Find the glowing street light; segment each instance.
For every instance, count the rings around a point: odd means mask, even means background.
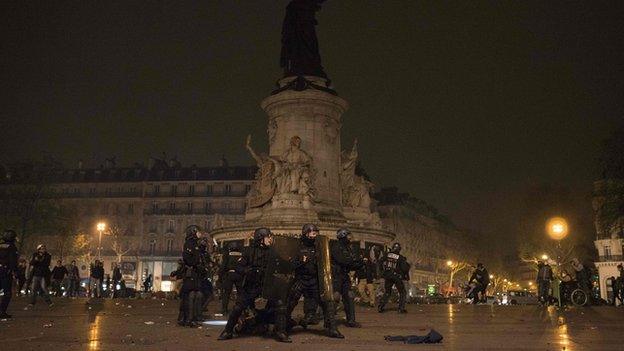
[[[101,249],[102,243],[101,245],[102,235],[103,232],[106,228],[106,223],[102,222],[98,222],[100,223],[97,223],[96,227],[99,233],[99,237],[98,254],[98,260],[101,260]]]
[[[494,277],[494,275],[490,274],[489,277],[491,279],[495,278]]]
[[[566,237],[568,233],[569,229],[567,221],[561,217],[553,217],[547,221],[546,228],[547,233],[552,239],[560,241]]]
[[[541,256],[541,259],[545,261],[549,259],[548,255],[544,254]]]
[[[451,267],[453,265],[453,261],[451,260],[449,260],[446,262],[447,266]]]

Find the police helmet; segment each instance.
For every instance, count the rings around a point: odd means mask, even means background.
[[[195,225],[189,225],[185,230],[186,236],[187,238],[192,236],[196,236],[198,232],[202,231],[201,230],[199,226]]]
[[[8,229],[4,231],[2,235],[2,239],[6,242],[11,242],[15,241],[16,237],[17,236],[15,231],[11,229]]]
[[[302,236],[307,236],[309,233],[314,231],[319,232],[319,228],[314,224],[309,223],[302,226]]]
[[[262,228],[257,228],[254,232],[253,238],[255,243],[258,244],[262,244],[264,238],[267,237],[272,236],[270,229],[265,227],[260,227]]]
[[[391,250],[394,253],[399,254],[401,250],[402,247],[401,247],[400,243],[394,243]]]
[[[348,228],[341,228],[337,231],[336,238],[340,240],[346,239],[351,233]]]

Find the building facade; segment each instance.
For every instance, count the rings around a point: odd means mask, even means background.
[[[613,214],[606,215],[604,211],[611,211],[609,203],[613,197],[621,196],[624,192],[624,180],[601,180],[594,183],[594,190],[592,202],[595,218],[596,239],[594,243],[598,253],[598,261],[594,263],[598,271],[601,296],[603,299],[612,301],[613,297],[612,281],[612,277],[618,278],[620,274],[617,266],[624,263],[624,214],[620,213],[613,216]],[[605,223],[605,217],[610,217],[608,223]]]
[[[183,247],[186,226],[194,224],[207,231],[224,224],[242,221],[246,205],[246,195],[250,188],[256,171],[255,167],[183,167],[176,161],[156,160],[150,167],[139,166],[122,168],[111,165],[94,169],[59,169],[46,173],[44,198],[56,200],[59,204],[75,214],[79,223],[75,224],[76,230],[82,232],[89,241],[88,247],[78,255],[70,249],[73,243],[67,243],[54,233],[48,233],[31,237],[23,250],[29,254],[37,243],[45,243],[53,256],[53,262],[62,257],[66,264],[70,259],[77,259],[83,277],[89,277],[89,263],[101,256],[106,273],[110,272],[114,261],[120,263],[127,285],[140,285],[146,274],[153,274],[153,290],[170,290],[169,273],[175,269]],[[3,186],[3,191],[14,185],[11,172],[7,172]],[[97,229],[97,223],[105,223],[106,229],[100,234]]]

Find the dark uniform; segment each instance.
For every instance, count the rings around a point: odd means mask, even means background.
[[[203,306],[203,295],[201,291],[201,281],[205,273],[205,267],[202,266],[202,256],[201,247],[198,238],[200,230],[198,226],[193,225],[186,228],[186,237],[183,250],[183,259],[184,265],[179,272],[183,279],[180,295],[181,299],[178,320],[178,324],[182,326],[189,326],[194,327],[198,326],[201,321],[201,314]]]
[[[349,327],[360,327],[360,324],[355,321],[355,311],[354,294],[351,288],[351,279],[349,273],[351,271],[357,270],[363,263],[362,259],[357,251],[352,246],[350,240],[350,232],[347,228],[342,228],[337,231],[337,237],[338,241],[337,245],[333,246],[331,252],[332,271],[334,286],[334,293],[338,293],[341,296],[347,320],[345,325]]]
[[[12,297],[12,276],[14,272],[16,272],[18,263],[19,255],[16,247],[14,243],[16,234],[13,230],[6,230],[3,235],[0,241],[0,288],[4,293],[0,301],[0,318],[11,318],[11,315],[6,313],[9,304]]]
[[[305,224],[302,230],[300,252],[294,263],[295,269],[295,281],[291,289],[288,305],[288,315],[289,317],[303,294],[305,301],[315,301],[314,306],[320,305],[322,307],[325,320],[325,327],[327,330],[328,336],[336,338],[345,338],[337,329],[335,318],[335,310],[333,301],[322,301],[319,280],[318,252],[316,252],[315,239],[308,236],[310,232],[316,232],[318,236],[319,230],[317,226],[312,224]],[[315,310],[304,310],[305,314],[301,324],[305,327],[314,316]]]
[[[470,284],[475,281],[478,285],[474,292],[473,304],[477,304],[480,299],[486,300],[486,290],[489,283],[489,273],[481,263],[477,263],[477,269],[473,273],[470,278],[468,284]],[[479,292],[483,293],[479,298]]]
[[[222,314],[229,314],[229,309],[228,307],[231,293],[233,287],[236,287],[236,291],[240,293],[242,285],[242,275],[236,271],[236,267],[242,258],[242,254],[236,243],[232,242],[228,247],[227,252],[224,253],[222,263],[219,274],[221,281],[221,292]]]
[[[234,328],[245,309],[255,305],[255,299],[262,295],[262,290],[264,277],[270,258],[274,256],[271,247],[265,244],[265,238],[269,238],[273,235],[268,228],[259,228],[254,231],[254,236],[251,246],[247,247],[243,250],[241,259],[235,270],[243,276],[243,280],[241,290],[237,295],[236,303],[230,314],[225,328],[218,339],[223,340],[232,339]],[[286,311],[287,306],[285,301],[277,300],[269,300],[266,305],[275,311],[275,322],[276,340],[284,342],[292,342],[286,333],[287,322]]]
[[[409,280],[409,274],[410,266],[404,256],[400,254],[401,247],[399,243],[395,243],[393,246],[391,251],[384,254],[384,255],[380,260],[380,264],[384,281],[384,288],[385,292],[381,299],[378,308],[378,312],[383,312],[392,292],[392,287],[395,286],[399,294],[399,300],[398,313],[407,313],[405,308],[406,300],[406,291],[403,280]]]

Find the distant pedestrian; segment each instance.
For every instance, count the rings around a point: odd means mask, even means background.
[[[50,275],[50,271],[49,267],[51,262],[51,255],[48,253],[45,245],[41,244],[37,246],[37,251],[32,256],[30,263],[32,270],[31,300],[27,308],[31,308],[35,306],[37,293],[40,293],[47,304],[51,307],[53,304],[50,298],[47,285],[46,278]]]
[[[553,278],[553,273],[551,268],[548,264],[538,260],[538,269],[536,281],[538,288],[538,292],[539,300],[540,304],[545,305],[549,304],[550,298],[550,292],[551,282]]]
[[[620,305],[624,305],[624,267],[621,263],[617,267],[619,274],[616,278],[614,290],[614,302],[616,298],[620,301]]]
[[[146,277],[143,283],[144,292],[146,293],[150,291],[152,286],[152,282],[153,278],[152,279],[152,274],[149,273],[147,269],[145,271],[145,275]]]
[[[476,268],[469,280],[468,284],[475,282],[478,284],[473,292],[474,294],[473,304],[476,304],[480,302],[486,302],[487,300],[486,294],[487,288],[489,284],[489,274],[487,270],[482,263],[478,263]]]
[[[68,280],[68,285],[67,296],[74,298],[78,296],[79,285],[80,281],[80,275],[78,267],[76,265],[76,261],[72,260],[68,268],[68,275],[67,273]]]
[[[120,283],[122,279],[122,275],[119,267],[116,261],[113,265],[113,269],[112,278],[113,279],[112,286],[112,298],[116,298],[119,297]]]
[[[91,265],[90,283],[91,297],[98,298],[102,297],[102,289],[104,278],[104,269],[102,263],[97,259],[94,264]]]
[[[63,265],[61,260],[58,260],[56,265],[53,269],[51,273],[51,287],[56,297],[63,296],[62,285],[63,282],[68,273],[67,269]]]
[[[16,272],[17,286],[16,288],[17,292],[17,296],[21,296],[22,294],[22,290],[27,291],[28,289],[26,286],[26,274],[28,265],[27,264],[26,260],[22,258],[20,258]]]

